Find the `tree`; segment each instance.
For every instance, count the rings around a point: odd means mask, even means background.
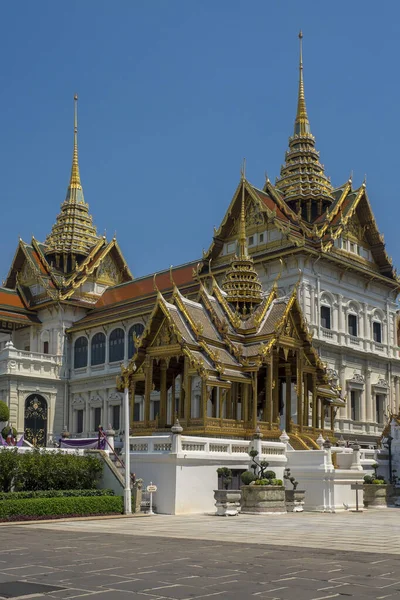
[[[9,420],[9,410],[8,405],[4,402],[0,400],[0,422],[8,422]]]

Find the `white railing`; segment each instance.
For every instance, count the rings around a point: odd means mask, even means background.
[[[359,338],[355,336],[349,335],[349,340],[351,344],[359,346],[360,344],[360,340]]]
[[[8,345],[0,351],[0,374],[13,374],[29,376],[52,378],[58,379],[60,376],[60,371],[62,363],[62,356],[20,350],[11,345]]]
[[[215,455],[236,456],[239,458],[248,457],[249,450],[252,446],[253,442],[244,440],[208,438],[181,435],[178,446],[175,451],[182,452],[188,455]],[[130,452],[136,454],[149,454],[158,453],[167,454],[173,452],[174,444],[174,435],[156,435],[154,436],[136,436],[130,438]],[[280,442],[275,442],[263,441],[261,444],[261,453],[264,460],[267,457],[285,457],[285,445]]]

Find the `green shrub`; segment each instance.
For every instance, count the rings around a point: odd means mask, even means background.
[[[103,463],[96,457],[91,455],[65,454],[58,452],[51,453],[38,450],[18,455],[18,466],[14,481],[15,491],[56,490],[88,489],[95,488],[103,470]]]
[[[59,452],[52,453],[35,450],[21,454],[14,450],[0,451],[0,491],[7,492],[11,490],[11,483],[16,491],[94,489],[101,476],[103,469],[103,462],[95,456],[89,455],[82,456],[75,454],[63,454]]]
[[[373,480],[373,477],[369,475],[365,475],[367,476],[364,476],[364,483],[367,484],[372,484]]]
[[[102,514],[123,513],[123,498],[119,496],[101,496],[99,497],[74,497],[52,498],[37,498],[14,500],[5,500],[0,503],[0,520],[13,520],[49,516],[81,516],[95,514]]]
[[[265,486],[270,485],[270,480],[265,478],[261,479],[257,479],[254,483],[256,485],[261,486]]]
[[[12,448],[14,449],[0,451],[0,491],[7,492],[11,490],[12,485],[15,480],[17,476],[19,460],[21,455],[18,454],[17,448]]]
[[[217,469],[217,475],[221,477],[223,488],[227,490],[232,480],[232,470],[226,467],[221,467]]]
[[[385,484],[386,483],[384,479],[373,479],[372,484],[379,485]]]
[[[241,474],[241,479],[244,485],[248,485],[256,479],[256,478],[255,474],[251,471],[247,471],[249,470],[245,471]]]
[[[276,473],[274,471],[270,470],[269,470],[264,473],[264,477],[268,479],[276,479]]]
[[[10,426],[8,425],[2,429],[1,434],[4,439],[6,439],[8,435],[10,430]],[[12,432],[15,439],[17,435],[17,430],[13,427],[12,428]]]
[[[9,408],[7,404],[3,401],[0,400],[0,422],[8,422],[9,420]]]
[[[0,492],[0,501],[7,500],[15,500],[33,498],[45,498],[68,497],[86,497],[109,496],[113,496],[115,492],[111,489],[83,489],[81,490],[43,490],[33,491],[11,492],[8,493]]]

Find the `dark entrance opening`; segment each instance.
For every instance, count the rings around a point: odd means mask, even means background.
[[[40,394],[32,394],[25,400],[25,423],[24,421],[25,438],[36,447],[39,446],[45,446],[47,438],[47,402]]]

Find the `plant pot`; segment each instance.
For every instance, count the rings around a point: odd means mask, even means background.
[[[287,512],[303,512],[304,508],[305,490],[285,489],[285,500],[286,508]]]
[[[241,507],[241,498],[242,494],[241,490],[214,490],[214,495],[216,510],[217,508],[216,515],[219,516],[235,516],[239,514]]]
[[[381,508],[386,508],[390,502],[394,494],[394,490],[393,485],[389,484],[365,484],[365,482],[363,486],[364,496],[364,505],[367,509],[368,507]]]
[[[246,486],[242,486],[242,513],[255,514],[282,513],[286,513],[285,498],[285,490],[284,486],[280,486],[268,485],[264,486],[254,485],[248,485]]]

